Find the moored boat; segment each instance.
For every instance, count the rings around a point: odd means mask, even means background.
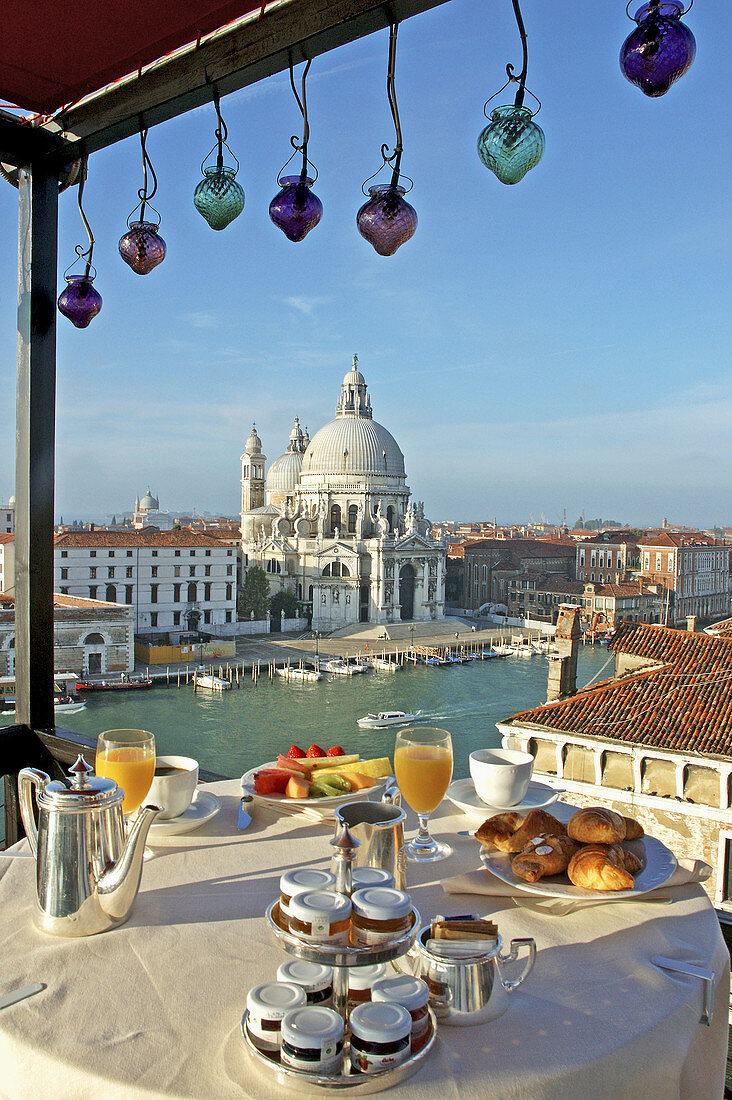
[[[282,668],[276,668],[276,674],[285,679],[292,680],[312,682],[318,681],[322,679],[322,673],[314,669],[286,666]]]
[[[137,677],[132,677],[122,674],[122,679],[113,681],[109,680],[94,681],[81,679],[75,682],[75,690],[79,692],[137,690],[153,687],[153,678]]]

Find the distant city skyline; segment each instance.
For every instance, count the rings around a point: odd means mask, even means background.
[[[415,236],[391,258],[378,257],[355,230],[362,181],[379,167],[381,143],[394,141],[385,90],[387,33],[371,36],[315,60],[309,77],[310,157],[317,164],[324,219],[301,244],[292,244],[271,224],[266,211],[301,120],[285,73],[221,101],[247,199],[242,216],[222,233],[212,233],[191,204],[201,161],[213,143],[214,111],[209,105],[149,131],[147,146],[161,183],[156,197],[169,256],[148,278],[134,276],[116,251],[141,182],[139,141],[131,139],[91,157],[84,198],[97,241],[95,256],[104,309],[86,331],[59,317],[56,516],[112,515],[151,485],[166,510],[188,497],[213,514],[237,514],[240,456],[254,420],[270,462],[284,451],[295,413],[312,434],[331,419],[340,381],[357,351],[378,420],[395,436],[405,456],[408,484],[430,518],[562,516],[610,515],[638,527],[669,520],[703,528],[732,522],[732,379],[729,369],[728,183],[731,160],[714,104],[726,103],[730,6],[695,5],[685,19],[697,38],[697,60],[662,99],[647,99],[619,73],[618,50],[631,25],[618,5],[523,4],[530,45],[528,87],[540,97],[547,144],[543,160],[516,187],[504,187],[482,166],[475,151],[484,102],[505,81],[505,64],[521,59],[510,3],[456,0],[401,25],[396,82],[404,137],[403,169],[416,181],[410,197],[421,219]],[[16,266],[8,261],[0,270],[0,380],[9,410],[15,408]],[[82,233],[74,188],[60,196],[59,283]],[[15,250],[17,203],[13,188],[0,183],[0,227],[9,257]],[[0,443],[0,482],[6,499],[13,491],[14,443],[10,412]]]

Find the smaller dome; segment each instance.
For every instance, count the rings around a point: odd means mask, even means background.
[[[256,431],[256,425],[253,424],[251,432],[246,442],[245,449],[246,453],[250,455],[261,453],[262,447],[262,442]]]
[[[146,495],[139,501],[139,509],[142,511],[159,510],[159,501],[152,495],[149,486]]]
[[[15,495],[11,495],[8,502],[9,507],[14,507],[16,502],[16,500]]]
[[[365,384],[365,378],[358,369],[353,368],[346,373],[343,380],[343,385],[360,385]]]
[[[266,489],[268,493],[275,492],[291,492],[297,488],[302,466],[303,452],[289,450],[273,462],[267,473],[266,480]]]

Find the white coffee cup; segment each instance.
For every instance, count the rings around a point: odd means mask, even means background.
[[[198,762],[192,758],[171,755],[156,757],[156,773],[145,801],[164,807],[158,821],[174,819],[184,813],[190,805],[198,785]],[[166,774],[158,774],[159,769],[166,769]]]
[[[534,758],[530,753],[510,749],[496,748],[477,750],[471,753],[469,759],[470,772],[478,797],[488,805],[499,808],[515,806],[525,798],[533,770]]]

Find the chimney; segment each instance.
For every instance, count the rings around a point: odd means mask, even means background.
[[[549,668],[547,702],[571,696],[576,693],[577,662],[581,633],[580,620],[581,608],[569,605],[563,605],[560,607],[554,641],[558,653],[550,655]]]
[[[686,628],[688,632],[696,632],[696,615],[691,615],[686,617]]]

